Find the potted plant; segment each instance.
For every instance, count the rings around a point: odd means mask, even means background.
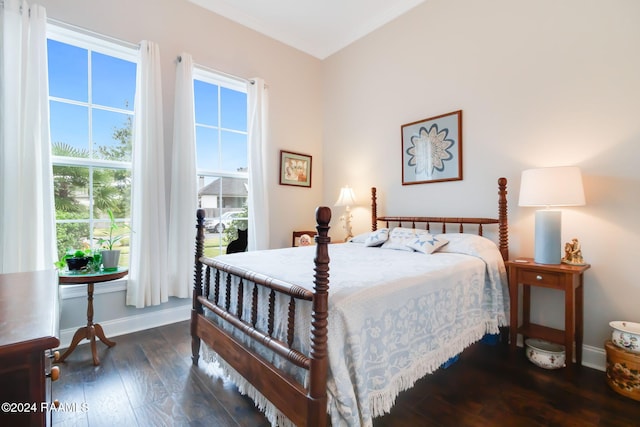
[[[84,272],[89,273],[99,271],[101,263],[101,253],[89,249],[83,250],[69,249],[61,259],[54,264],[60,270],[68,269],[70,271]]]
[[[120,227],[115,220],[112,210],[108,208],[107,212],[110,220],[108,238],[98,238],[98,244],[104,249],[101,251],[102,257],[102,263],[104,271],[113,271],[117,270],[119,261],[120,253],[120,249],[114,249],[114,245],[126,236],[122,234],[113,235],[115,232],[119,230]]]

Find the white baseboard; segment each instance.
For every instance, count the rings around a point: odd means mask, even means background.
[[[123,318],[100,322],[105,334],[108,338],[140,331],[190,319],[191,315],[191,304],[163,310],[159,310],[139,315],[129,316]],[[60,330],[60,344],[59,348],[63,349],[69,347],[77,328]],[[80,344],[88,343],[83,340]]]
[[[604,348],[593,347],[591,346],[583,345],[582,365],[602,371],[606,371],[606,353]]]

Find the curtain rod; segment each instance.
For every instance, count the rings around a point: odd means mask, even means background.
[[[224,76],[231,79],[245,83],[255,84],[255,80],[251,80],[241,77],[237,76],[208,67],[197,64],[196,67],[201,69],[205,71],[216,73]],[[181,56],[177,56],[177,61],[179,62],[183,61]]]

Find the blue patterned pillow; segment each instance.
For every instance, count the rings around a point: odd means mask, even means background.
[[[427,232],[420,232],[423,230],[418,230],[417,236],[406,245],[418,252],[426,254],[431,254],[433,253],[448,243],[448,240],[441,236],[435,236]]]
[[[368,247],[372,247],[379,246],[386,242],[389,236],[389,228],[383,228],[376,231],[370,233],[368,237],[364,240],[364,246]]]
[[[447,240],[441,237],[437,239],[426,230],[412,229],[399,227],[395,227],[389,234],[388,240],[382,245],[382,248],[409,251],[415,251],[427,254],[433,253],[448,242]]]

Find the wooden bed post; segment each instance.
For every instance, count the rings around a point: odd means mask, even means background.
[[[377,192],[376,187],[372,187],[371,189],[372,207],[371,211],[372,231],[376,231],[377,229]]]
[[[192,352],[192,363],[198,366],[200,346],[201,341],[197,334],[196,328],[197,324],[197,316],[203,313],[203,309],[202,304],[198,301],[198,297],[202,295],[203,284],[202,281],[202,276],[203,264],[199,261],[204,252],[204,242],[205,238],[204,227],[204,223],[206,214],[204,209],[198,209],[197,211],[195,264],[194,282],[191,320]]]
[[[310,363],[309,376],[310,376],[308,393],[309,401],[307,416],[307,425],[323,427],[327,425],[327,382],[328,360],[327,334],[329,275],[329,263],[328,246],[331,240],[328,235],[331,216],[331,210],[327,207],[318,207],[316,210],[317,234],[315,238],[316,246],[314,285],[314,295],[312,305]]]
[[[509,255],[508,250],[508,227],[507,204],[507,179],[503,177],[498,179],[499,195],[499,248],[504,260],[508,260]]]

